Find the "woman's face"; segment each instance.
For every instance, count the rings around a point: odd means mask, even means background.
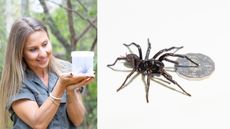
[[[34,70],[39,70],[44,69],[48,67],[49,61],[51,57],[52,51],[52,47],[47,34],[45,31],[41,30],[42,31],[35,31],[34,33],[30,34],[25,44],[23,51],[23,57],[25,61],[30,68]]]

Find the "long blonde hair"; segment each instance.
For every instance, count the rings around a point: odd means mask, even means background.
[[[24,77],[25,65],[23,58],[23,51],[24,45],[29,35],[36,31],[40,31],[42,30],[46,31],[48,36],[48,32],[46,27],[39,21],[35,19],[28,17],[24,17],[15,21],[15,22],[12,26],[9,36],[7,45],[5,53],[5,57],[2,74],[0,82],[0,118],[1,116],[0,125],[0,129],[6,129],[10,127],[8,127],[9,121],[9,115],[8,110],[6,106],[8,101],[10,97],[15,95],[19,90],[21,87],[22,82]],[[60,73],[58,68],[60,65],[55,57],[52,56],[52,57],[49,63],[49,69],[58,74]]]

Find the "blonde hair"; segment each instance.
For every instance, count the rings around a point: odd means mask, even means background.
[[[26,68],[25,61],[24,63],[23,56],[23,51],[24,45],[29,35],[36,31],[40,31],[42,30],[46,32],[48,36],[48,33],[47,28],[39,21],[35,19],[28,17],[24,17],[15,21],[15,22],[12,26],[9,36],[5,54],[5,58],[3,68],[2,74],[0,82],[0,114],[1,118],[0,123],[0,129],[6,129],[10,127],[8,127],[9,121],[9,115],[7,107],[7,103],[10,97],[15,95],[19,90],[21,87],[22,82],[24,77],[24,72]],[[55,57],[52,56],[52,57],[49,63],[49,69],[59,75],[60,73],[59,69],[60,65]]]

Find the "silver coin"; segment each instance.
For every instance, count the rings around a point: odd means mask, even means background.
[[[180,64],[176,65],[175,64],[176,71],[178,75],[187,79],[193,80],[204,79],[210,75],[212,74],[212,73],[215,69],[215,64],[213,60],[209,57],[203,54],[199,53],[189,53],[185,55],[190,58],[190,59],[200,65],[194,68],[195,64],[185,58],[178,58],[176,61]]]

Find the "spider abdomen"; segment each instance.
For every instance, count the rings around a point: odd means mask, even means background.
[[[127,56],[126,54],[126,59],[127,63],[133,67],[134,67],[138,64],[136,63],[141,59],[135,54],[128,54]]]

